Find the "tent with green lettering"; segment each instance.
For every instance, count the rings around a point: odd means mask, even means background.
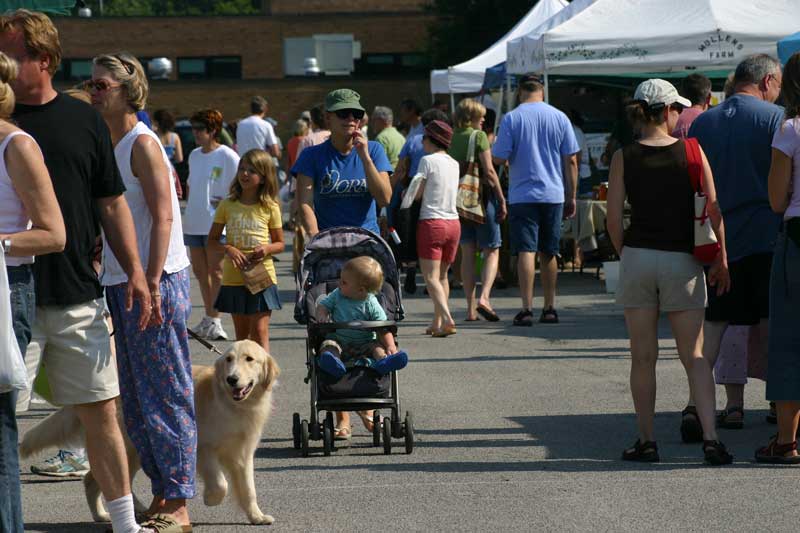
[[[776,41],[795,32],[800,25],[800,0],[574,0],[570,6],[585,4],[578,14],[556,25],[546,23],[523,37],[509,41],[507,45],[508,70],[512,75],[532,72],[563,75],[613,75],[660,72],[697,72],[732,70],[746,56],[756,53],[776,54]]]

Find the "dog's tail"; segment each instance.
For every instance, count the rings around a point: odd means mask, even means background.
[[[72,407],[68,406],[60,409],[47,417],[25,433],[19,447],[19,453],[22,458],[26,458],[49,448],[65,447],[71,444],[80,445],[85,439],[82,426],[77,415]]]

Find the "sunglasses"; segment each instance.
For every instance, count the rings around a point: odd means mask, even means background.
[[[121,87],[121,84],[113,84],[108,81],[104,79],[99,79],[97,80],[89,80],[84,82],[84,86],[88,91],[95,92],[103,92],[107,91]]]
[[[365,116],[365,111],[361,110],[353,109],[341,109],[343,110],[338,110],[334,112],[336,116],[340,119],[345,120],[352,116],[355,120],[360,120]]]

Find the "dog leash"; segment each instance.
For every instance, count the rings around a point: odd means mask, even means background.
[[[205,347],[220,356],[224,354],[215,346],[200,336],[191,329],[187,327],[187,331],[189,335],[200,343]]]

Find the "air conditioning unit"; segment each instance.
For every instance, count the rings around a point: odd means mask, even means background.
[[[361,58],[361,45],[360,41],[354,41],[353,34],[319,34],[304,38],[284,38],[284,73],[288,76],[302,76],[307,74],[307,59],[315,58],[320,73],[330,76],[343,76],[350,75],[354,69],[354,60]]]

